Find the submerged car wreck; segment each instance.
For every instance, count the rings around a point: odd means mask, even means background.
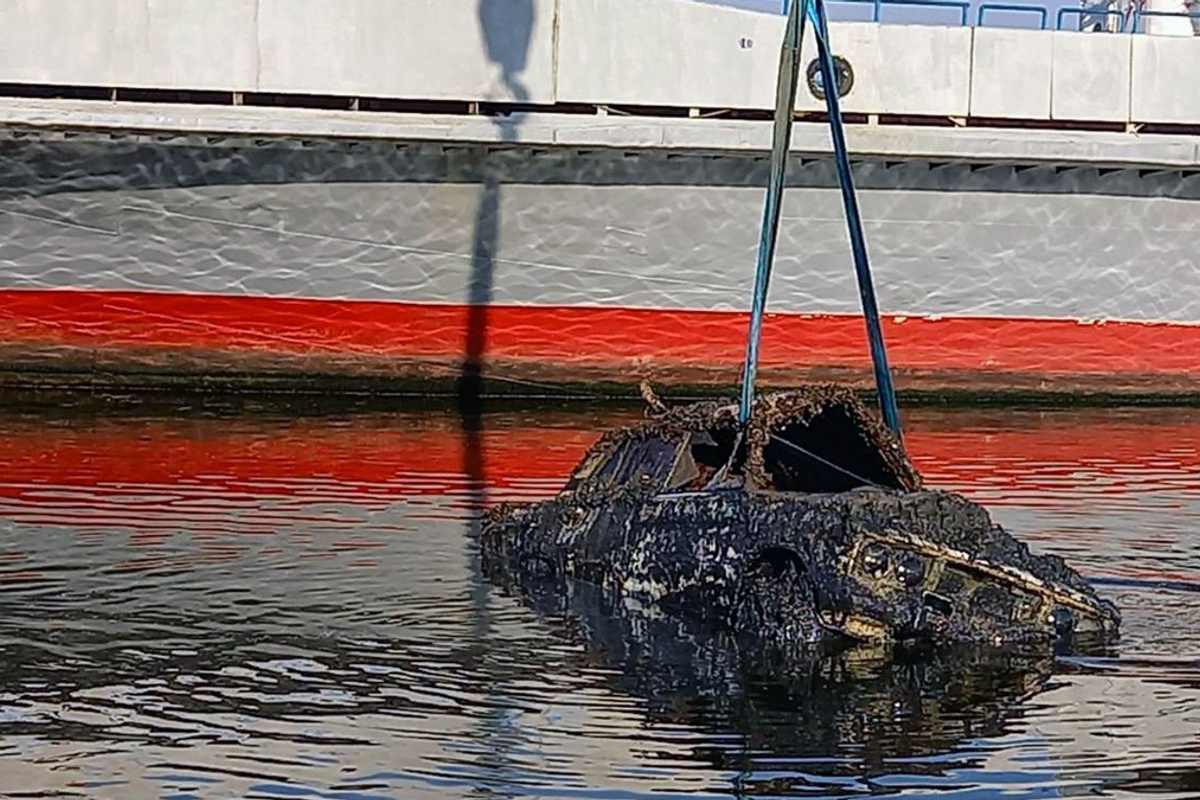
[[[1054,653],[1003,650],[984,653],[961,649],[895,653],[893,658],[864,657],[854,648],[820,658],[794,658],[783,664],[756,662],[730,631],[681,626],[677,618],[628,604],[595,584],[568,581],[569,592],[547,586],[545,592],[522,595],[522,601],[545,619],[559,640],[568,640],[576,647],[540,653],[521,653],[522,663],[553,661],[554,669],[589,675],[588,687],[639,699],[636,705],[648,728],[665,725],[676,731],[681,723],[696,731],[726,737],[732,732],[743,738],[739,751],[760,758],[809,759],[805,772],[823,765],[835,772],[849,748],[867,773],[885,774],[899,759],[956,751],[968,742],[1001,734],[1028,700],[1053,685]],[[813,788],[808,782],[783,791],[787,784],[741,792],[740,796],[798,797]],[[730,753],[719,747],[697,749],[696,758],[711,758],[719,770],[731,769]]]
[[[825,648],[970,645],[999,648],[1052,644],[1061,650],[1081,651],[1110,643],[1118,632],[1119,613],[1058,556],[1036,555],[992,521],[984,508],[954,493],[926,489],[899,441],[868,414],[849,389],[825,386],[759,397],[746,426],[739,425],[735,405],[709,401],[667,409],[655,402],[650,420],[606,434],[587,452],[558,496],[538,503],[500,505],[484,516],[480,546],[489,577],[527,591],[580,580],[595,584],[623,602],[641,604],[684,621],[733,632],[745,650],[791,657]]]

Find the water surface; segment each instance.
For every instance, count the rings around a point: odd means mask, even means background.
[[[477,509],[488,502],[549,496],[600,429],[638,417],[638,409],[567,407],[487,413],[480,434],[465,435],[458,416],[438,409],[262,408],[179,400],[158,406],[67,401],[35,408],[10,403],[0,413],[0,797],[166,798],[711,797],[1200,797],[1200,410],[907,410],[907,444],[930,485],[965,492],[1037,550],[1065,555],[1119,604],[1125,619],[1120,649],[1113,658],[1060,660],[976,683],[933,666],[815,675],[788,692],[653,663],[624,651],[618,630],[600,644],[580,633],[604,622],[549,616],[481,581],[471,541]]]

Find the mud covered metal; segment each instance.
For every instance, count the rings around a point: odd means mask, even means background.
[[[734,631],[747,649],[798,654],[836,645],[885,646],[900,642],[940,646],[969,643],[993,648],[1052,642],[1071,650],[1102,648],[1117,635],[1118,612],[1057,556],[1037,555],[990,520],[985,509],[953,493],[927,490],[896,438],[865,411],[851,391],[831,385],[759,397],[746,427],[739,427],[736,403],[705,402],[668,409],[656,403],[652,419],[603,435],[584,457],[559,495],[542,503],[500,506],[486,516],[481,545],[490,575],[518,585],[586,580],[625,600]]]
[[[723,467],[730,466],[732,482],[749,490],[816,492],[843,491],[867,484],[915,492],[921,485],[921,478],[906,456],[899,440],[866,411],[850,389],[824,384],[792,392],[765,395],[754,401],[750,418],[744,429],[739,423],[736,403],[704,402],[667,409],[651,399],[654,417],[645,423],[607,433],[589,450],[567,484],[568,491],[586,481],[613,484],[633,479],[663,491],[703,488]]]

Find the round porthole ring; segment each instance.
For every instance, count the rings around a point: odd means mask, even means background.
[[[854,79],[853,68],[847,59],[839,55],[834,55],[833,60],[839,98],[847,96],[853,87]],[[809,62],[806,71],[806,83],[811,94],[817,99],[821,100],[825,99],[823,87],[818,83],[821,74],[819,59],[815,58]]]

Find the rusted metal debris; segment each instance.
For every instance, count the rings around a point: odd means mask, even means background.
[[[802,658],[830,647],[889,648],[898,643],[944,647],[963,643],[998,648],[1051,644],[1079,650],[1111,643],[1119,628],[1119,613],[1060,558],[1036,554],[991,521],[985,509],[956,494],[926,489],[896,438],[867,413],[851,391],[834,385],[759,397],[747,428],[739,429],[734,403],[705,402],[667,409],[649,391],[653,415],[641,424],[604,434],[582,460],[559,495],[542,503],[501,505],[486,516],[480,539],[486,567],[493,579],[528,590],[575,581],[593,582],[615,598],[732,632],[748,651]]]

